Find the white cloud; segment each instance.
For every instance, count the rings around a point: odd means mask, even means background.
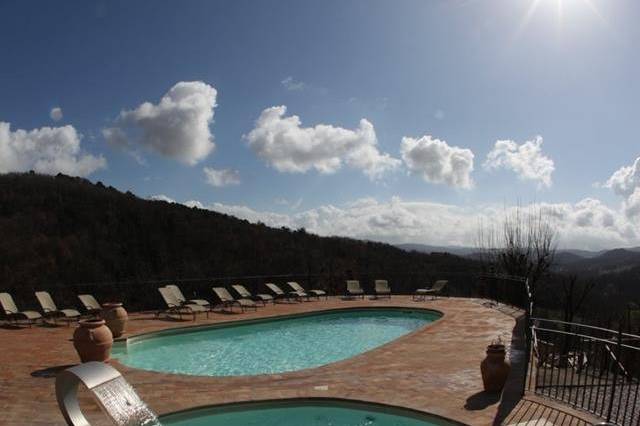
[[[636,189],[640,187],[640,157],[638,157],[631,166],[624,166],[617,170],[612,175],[607,181],[604,186],[611,188],[615,193],[624,197],[628,197],[632,195]]]
[[[399,160],[379,151],[377,147],[377,139],[373,125],[365,119],[361,120],[358,129],[351,130],[324,124],[320,124],[313,127],[303,127],[298,116],[285,117],[286,106],[275,106],[263,110],[253,130],[245,138],[253,151],[270,165],[280,172],[301,173],[314,169],[321,173],[329,174],[334,173],[345,163],[349,166],[361,170],[371,179],[379,178],[383,173],[397,168],[400,164]]]
[[[288,76],[281,81],[281,83],[285,88],[286,90],[293,91],[298,91],[303,90],[306,86],[304,82],[294,80],[292,76]]]
[[[393,243],[408,242],[442,245],[454,245],[473,246],[477,236],[478,223],[492,223],[514,208],[495,205],[484,205],[465,207],[422,201],[406,201],[394,196],[389,201],[381,202],[371,198],[360,199],[340,206],[326,205],[296,213],[286,214],[255,210],[245,206],[216,203],[206,206],[194,201],[186,203],[242,218],[254,222],[261,222],[274,227],[286,226],[291,229],[303,227],[308,231],[325,236],[335,235]],[[598,200],[586,199],[574,204],[570,203],[541,204],[537,205],[544,210],[558,231],[559,247],[597,250],[639,244],[640,240],[632,225],[623,214],[609,208]]]
[[[596,186],[603,186],[612,189],[614,193],[624,198],[622,204],[622,208],[628,218],[636,218],[640,224],[640,156],[629,166],[624,166],[615,171],[609,178],[604,185],[596,184]]]
[[[63,113],[61,108],[59,107],[55,107],[50,110],[50,117],[52,120],[57,122],[63,118]]]
[[[553,160],[547,156],[542,151],[543,138],[537,135],[534,140],[528,141],[520,145],[513,141],[509,140],[500,140],[496,141],[494,146],[487,156],[484,166],[485,170],[492,170],[502,168],[515,172],[520,179],[537,181],[539,186],[551,187],[552,183],[552,174],[555,168]]]
[[[289,208],[294,211],[299,209],[303,202],[303,198],[298,198],[297,200],[293,201],[283,198],[278,198],[273,201],[277,205],[290,207]]]
[[[145,102],[133,110],[125,110],[120,113],[112,127],[103,129],[103,135],[109,143],[135,152],[137,144],[167,157],[175,159],[186,164],[193,165],[207,157],[215,149],[214,138],[209,127],[213,120],[217,92],[215,88],[203,82],[178,82],[163,96],[158,104]]]
[[[158,195],[153,195],[149,197],[150,200],[157,201],[162,201],[170,203],[175,203],[175,200],[163,194],[156,194]]]
[[[637,187],[634,191],[623,203],[623,207],[626,215],[630,218],[636,218],[640,219],[640,187]]]
[[[107,166],[106,160],[101,156],[95,156],[81,152],[81,141],[82,137],[73,126],[69,125],[58,127],[44,127],[28,131],[20,129],[12,131],[10,127],[10,123],[0,122],[0,173],[19,172],[33,170],[39,173],[50,174],[62,173],[77,176],[86,176]]]
[[[452,187],[469,189],[474,185],[470,175],[473,170],[474,153],[470,150],[448,145],[445,141],[437,140],[428,134],[418,139],[403,137],[401,144],[401,154],[405,164],[409,171],[422,176],[425,181],[432,183],[445,184]]]
[[[237,170],[225,169],[216,169],[205,167],[203,170],[205,174],[207,183],[215,187],[223,187],[231,185],[237,185],[241,183],[240,179],[240,175]]]

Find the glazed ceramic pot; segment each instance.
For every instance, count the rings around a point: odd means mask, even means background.
[[[123,308],[122,303],[106,303],[101,306],[103,306],[102,317],[105,321],[107,326],[111,331],[114,338],[118,338],[124,333],[128,319],[127,311]]]
[[[505,346],[502,344],[492,344],[487,347],[485,359],[481,363],[481,372],[485,391],[490,392],[501,392],[505,384],[511,368],[509,361],[505,359]]]
[[[108,361],[113,343],[113,337],[110,329],[105,325],[105,321],[100,319],[79,320],[79,325],[76,329],[73,336],[73,344],[82,362],[96,361],[103,362]]]

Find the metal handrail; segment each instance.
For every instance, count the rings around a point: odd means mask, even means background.
[[[616,425],[635,425],[640,423],[638,416],[640,387],[640,347],[625,344],[623,336],[634,338],[639,337],[609,329],[564,321],[533,318],[529,327],[531,344],[533,351],[528,354],[532,361],[534,356],[538,359],[538,363],[530,362],[527,371],[529,380],[528,389],[545,396],[590,412]],[[577,332],[545,327],[541,327],[538,323],[565,325],[583,331]],[[543,353],[539,347],[543,337],[548,346]],[[609,336],[588,335],[589,331],[595,334],[604,333]]]
[[[569,322],[558,320],[546,319],[542,318],[532,317],[531,320],[532,321],[546,322],[553,323],[568,325],[575,327],[586,328],[607,332],[613,334],[617,336],[619,332],[614,330],[608,329],[601,327],[593,326],[585,324]],[[629,337],[640,340],[640,335],[636,335],[622,332],[622,336]]]
[[[533,326],[534,330],[545,331],[566,335],[579,337],[590,340],[601,342],[605,344],[612,344],[610,343],[618,344],[610,339],[608,339],[599,337],[591,336],[585,334],[570,332],[567,331]],[[640,350],[638,347],[629,345],[621,344],[621,346],[629,349]]]

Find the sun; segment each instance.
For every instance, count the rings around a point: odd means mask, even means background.
[[[527,26],[531,19],[539,9],[546,8],[551,8],[555,10],[556,20],[559,27],[562,27],[567,16],[572,12],[581,12],[588,10],[600,19],[604,23],[605,20],[592,0],[530,0],[529,6],[519,26],[518,33],[521,33]]]

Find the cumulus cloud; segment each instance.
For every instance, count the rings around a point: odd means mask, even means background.
[[[636,189],[640,187],[640,157],[638,157],[631,166],[623,166],[612,174],[605,184],[605,186],[611,188],[615,193],[624,197],[629,197],[634,193]]]
[[[217,169],[206,167],[203,170],[205,174],[206,180],[207,183],[215,187],[223,187],[231,185],[237,185],[241,183],[240,179],[240,175],[237,170],[225,169]]]
[[[609,178],[603,186],[612,189],[614,193],[624,198],[622,204],[622,208],[628,217],[640,220],[640,156],[629,166],[624,166],[615,171]]]
[[[57,127],[44,127],[28,131],[20,129],[12,131],[10,127],[10,123],[0,122],[0,173],[34,171],[45,174],[53,174],[62,173],[75,176],[86,176],[107,166],[106,160],[101,156],[95,156],[81,152],[81,136],[72,125]]]
[[[307,231],[326,236],[336,235],[394,243],[409,242],[442,245],[454,245],[473,246],[476,240],[478,223],[491,223],[510,213],[514,207],[507,207],[496,205],[483,205],[467,207],[424,201],[408,201],[395,197],[382,202],[372,198],[361,199],[339,206],[329,204],[303,211],[286,214],[256,210],[246,206],[217,203],[206,205],[193,201],[184,204],[208,209],[242,218],[254,222],[261,222],[274,227],[286,226],[291,229],[304,227]],[[586,199],[576,203],[550,203],[536,205],[545,212],[558,231],[558,240],[560,247],[577,248],[595,250],[640,244],[640,239],[633,226],[623,214],[608,207],[597,199]],[[524,206],[525,211],[530,206]]]
[[[637,187],[634,191],[623,203],[623,207],[626,214],[629,218],[640,218],[640,187]]]
[[[286,90],[293,91],[298,91],[303,90],[306,86],[304,82],[294,80],[293,76],[288,76],[281,81],[281,83],[285,88]]]
[[[470,189],[473,185],[472,175],[474,155],[471,150],[449,145],[445,142],[428,135],[418,138],[404,137],[401,143],[401,156],[406,166],[410,172],[420,175],[426,181],[432,183],[445,184],[452,187]]]
[[[379,151],[377,147],[377,139],[373,125],[367,119],[362,119],[357,129],[351,130],[324,124],[320,124],[313,127],[302,127],[300,118],[294,115],[286,117],[286,106],[276,106],[263,110],[253,130],[245,138],[253,151],[268,164],[280,172],[301,173],[314,169],[321,173],[330,174],[339,170],[344,163],[351,167],[361,170],[371,179],[376,179],[386,172],[397,168],[400,164],[399,160]]]
[[[210,125],[213,121],[217,92],[215,88],[202,81],[178,82],[163,96],[158,104],[146,102],[132,110],[123,110],[116,119],[113,126],[103,129],[102,134],[109,143],[135,152],[138,145],[147,149],[189,165],[193,165],[207,157],[215,149],[214,138],[210,130]]]
[[[511,140],[500,140],[496,141],[494,146],[487,156],[484,166],[485,170],[493,170],[503,168],[515,172],[520,179],[537,181],[539,186],[543,186],[550,187],[552,183],[552,174],[555,168],[553,160],[542,152],[543,137],[537,136],[534,140],[528,141],[520,145]]]
[[[59,107],[55,107],[50,110],[50,118],[54,121],[60,121],[63,117],[63,113],[61,108]]]
[[[150,200],[157,201],[162,201],[170,203],[175,203],[175,200],[163,194],[156,194],[158,195],[153,195],[149,197]]]

